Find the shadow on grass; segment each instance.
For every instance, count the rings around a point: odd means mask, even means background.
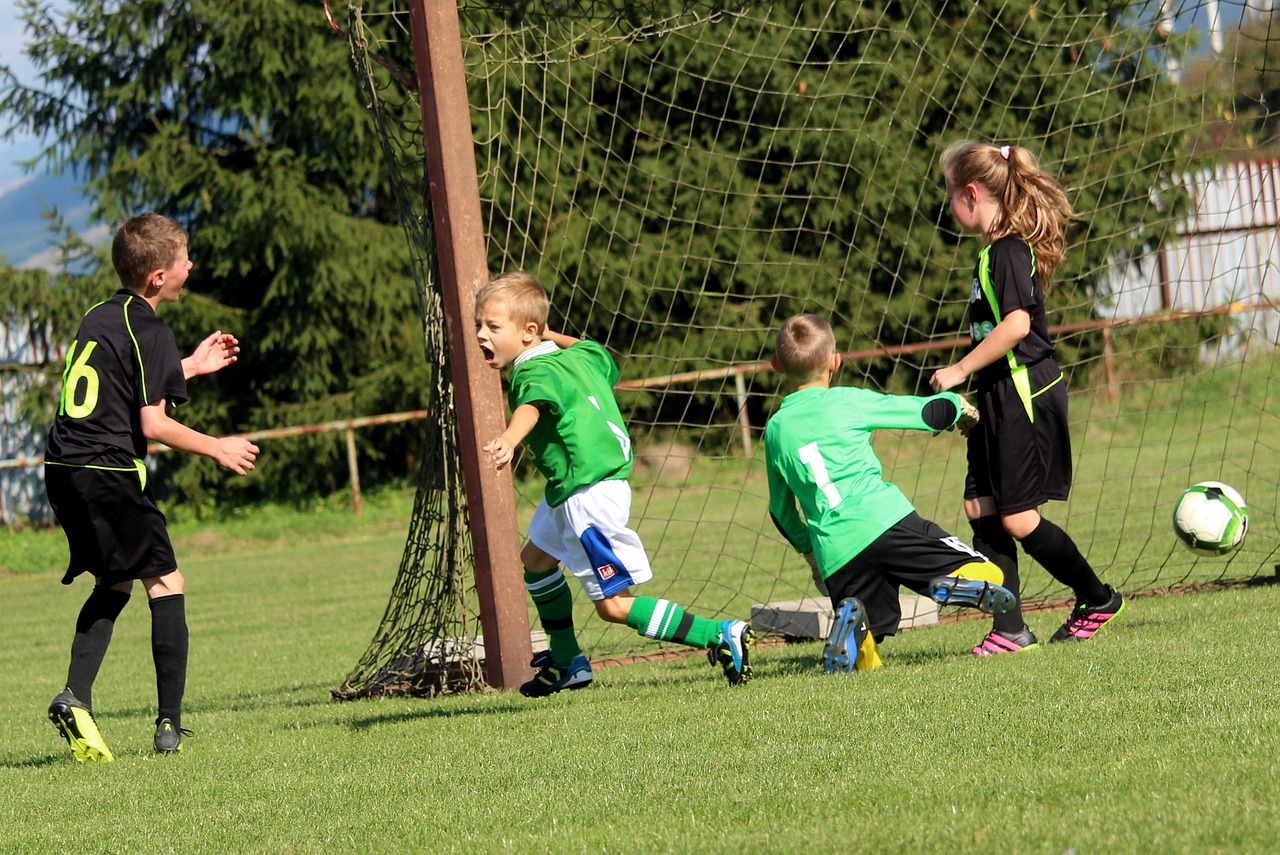
[[[49,767],[66,763],[77,763],[65,751],[54,754],[50,754],[22,759],[0,759],[0,768],[7,769],[25,769],[29,770]]]

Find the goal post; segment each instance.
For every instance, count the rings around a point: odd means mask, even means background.
[[[474,552],[474,570],[484,642],[486,681],[497,688],[515,688],[529,676],[531,651],[528,616],[519,556],[520,538],[516,527],[515,498],[510,471],[498,472],[481,450],[484,437],[498,437],[505,427],[504,405],[498,375],[485,364],[473,336],[474,295],[489,278],[459,24],[455,4],[436,0],[412,0],[410,14],[435,240],[436,258],[450,360],[453,372],[463,480],[467,493],[467,514]]]
[[[464,640],[482,635],[499,646],[483,667],[493,686],[521,667],[532,615],[510,557],[543,487],[527,457],[516,457],[512,481],[486,468],[477,448],[504,417],[496,372],[470,364],[470,291],[491,271],[526,270],[551,292],[553,328],[603,343],[620,365],[617,395],[635,452],[633,520],[655,569],[643,591],[712,618],[747,617],[754,607],[813,596],[808,569],[771,526],[760,433],[786,391],[767,365],[779,324],[799,310],[827,316],[848,359],[836,382],[896,393],[925,393],[929,375],[967,346],[967,305],[978,246],[951,219],[937,158],[961,137],[1024,146],[1062,178],[1080,218],[1069,230],[1067,258],[1046,295],[1059,363],[1068,377],[1075,480],[1069,502],[1049,504],[1045,514],[1070,532],[1105,582],[1135,593],[1270,577],[1280,552],[1274,522],[1280,498],[1273,437],[1280,436],[1280,156],[1225,154],[1225,147],[1269,126],[1270,114],[1245,102],[1274,63],[1271,7],[1251,9],[1218,58],[1198,44],[1201,0],[1176,3],[1174,33],[1160,22],[1173,5],[1143,0],[905,4],[892,0],[777,0],[728,4],[714,0],[352,0],[347,5],[353,60],[377,121],[421,298],[429,359],[441,378],[406,551],[383,621],[348,684],[349,694],[440,688],[417,674],[480,661]],[[970,534],[961,506],[966,464],[962,438],[881,431],[874,439],[885,473],[925,515],[962,539]],[[1188,485],[1205,479],[1231,483],[1250,504],[1250,536],[1226,558],[1198,559],[1171,532],[1171,504]],[[580,592],[573,609],[580,642],[593,661],[626,659],[665,648],[600,619]],[[1072,594],[1026,556],[1021,593],[1027,606],[1063,604]],[[480,381],[476,398],[454,401],[453,374],[461,391]]]

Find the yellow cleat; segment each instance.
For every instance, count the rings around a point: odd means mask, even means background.
[[[98,730],[91,711],[68,690],[64,690],[52,701],[48,710],[48,716],[64,739],[68,742],[75,760],[80,762],[103,763],[112,762],[114,758]]]

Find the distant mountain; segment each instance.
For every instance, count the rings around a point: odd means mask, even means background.
[[[69,175],[36,174],[0,185],[0,252],[11,265],[18,267],[47,266],[50,259],[49,251],[56,243],[41,212],[56,207],[67,223],[78,232],[84,233],[89,223],[90,205],[81,192],[81,180]]]

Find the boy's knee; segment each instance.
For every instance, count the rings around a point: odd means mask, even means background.
[[[605,621],[621,624],[625,624],[634,601],[632,597],[619,594],[599,600],[593,601],[598,616]]]

